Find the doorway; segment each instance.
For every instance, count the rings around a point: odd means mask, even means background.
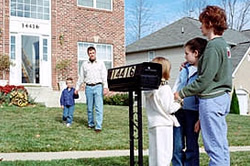
[[[39,44],[39,37],[37,36],[30,36],[22,35],[21,38],[21,61],[21,72],[22,70],[21,79],[22,83],[40,84],[40,63]]]

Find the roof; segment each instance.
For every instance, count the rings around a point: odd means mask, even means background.
[[[235,46],[231,48],[231,54],[234,55],[230,58],[232,58],[233,71],[235,71],[236,67],[237,67],[244,56],[249,48],[250,48],[250,42],[243,42],[245,43],[240,43]]]
[[[250,38],[250,29],[242,31],[243,34]]]
[[[167,48],[183,46],[187,41],[195,37],[201,37],[205,38],[202,34],[200,28],[201,24],[198,20],[188,17],[183,17],[183,18],[147,36],[131,44],[126,47],[126,53],[142,52],[143,51],[153,50]],[[246,42],[250,40],[250,38],[245,35],[242,33],[234,30],[228,29],[224,34],[223,36],[227,43],[231,45],[236,45],[241,42]]]

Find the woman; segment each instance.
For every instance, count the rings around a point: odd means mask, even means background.
[[[201,30],[204,36],[208,37],[208,43],[205,50],[198,63],[198,76],[196,80],[176,93],[174,98],[179,100],[187,96],[198,95],[199,99],[199,109],[200,113],[199,115],[203,141],[205,149],[210,158],[210,162],[209,165],[218,166],[230,166],[230,158],[227,137],[227,131],[226,116],[229,112],[230,108],[230,97],[229,92],[231,92],[232,86],[232,69],[230,60],[231,56],[229,47],[222,37],[222,35],[227,28],[226,15],[224,10],[216,6],[207,6],[200,15],[199,19],[201,23]]]

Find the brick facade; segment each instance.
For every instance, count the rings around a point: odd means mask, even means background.
[[[77,53],[77,42],[89,42],[96,43],[109,44],[113,45],[113,67],[124,65],[125,63],[125,50],[124,17],[124,0],[112,0],[113,5],[112,7],[112,11],[101,10],[99,9],[89,8],[77,6],[77,0],[51,0],[51,53],[52,67],[51,65],[52,73],[52,88],[57,90],[58,86],[57,84],[58,80],[58,74],[55,68],[56,62],[62,59],[71,59],[71,69],[69,75],[76,81],[78,76],[77,69],[77,64],[78,60]],[[0,27],[3,32],[0,38],[0,54],[5,53],[9,54],[10,43],[9,42],[9,19],[10,15],[9,10],[9,6],[10,0],[0,0]],[[62,34],[64,39],[63,45],[61,44],[59,39]]]
[[[51,7],[52,29],[52,84],[53,88],[57,88],[57,73],[55,69],[56,62],[61,59],[71,59],[71,64],[72,70],[70,70],[69,76],[73,77],[76,81],[78,76],[77,69],[77,42],[85,42],[102,43],[109,44],[113,45],[113,66],[120,66],[125,64],[125,51],[124,40],[125,36],[124,31],[124,0],[113,0],[113,11],[108,11],[102,10],[77,6],[77,0],[58,0],[56,1],[52,1]],[[63,45],[61,44],[59,39],[62,34],[64,39]]]
[[[5,0],[4,2],[4,0],[0,0],[0,29],[1,33],[0,40],[0,53],[3,54],[8,54],[9,52],[9,34],[8,36],[9,32],[9,1]]]
[[[9,1],[7,0],[0,0],[0,56],[4,54],[9,54],[9,22]],[[9,73],[6,73],[7,80],[9,77]],[[2,75],[0,72],[0,78],[1,80]]]

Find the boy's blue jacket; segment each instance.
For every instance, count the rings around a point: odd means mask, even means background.
[[[69,92],[68,89],[69,88],[65,88],[62,92],[60,100],[60,104],[64,106],[71,106],[75,104],[74,98],[75,99],[79,98],[79,95],[76,95],[74,94],[75,90],[74,88],[71,88]]]

